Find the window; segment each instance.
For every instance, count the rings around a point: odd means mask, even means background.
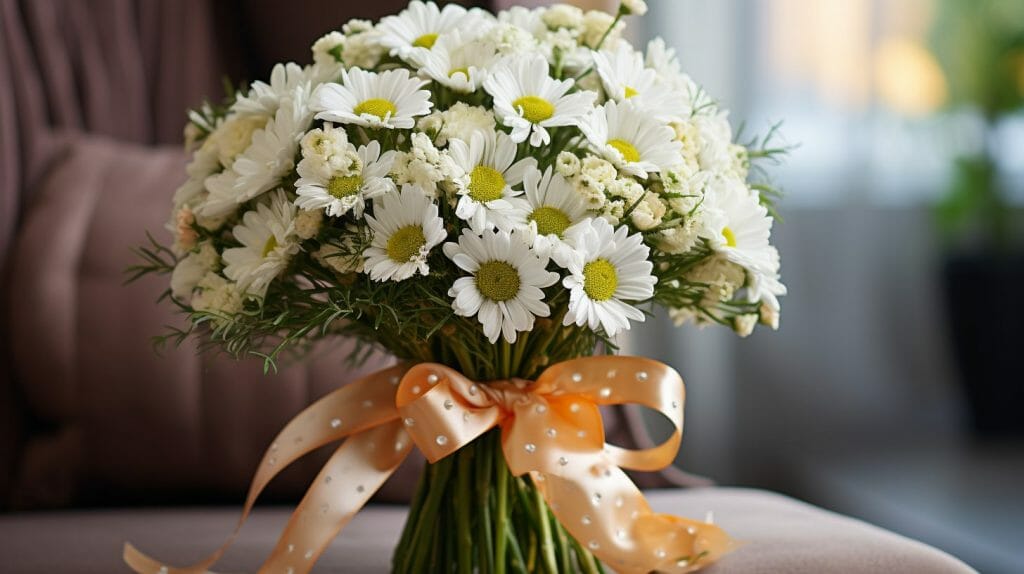
[[[884,205],[918,203],[934,198],[944,190],[953,158],[979,148],[985,135],[982,122],[975,113],[945,111],[948,81],[929,49],[928,39],[937,6],[937,0],[689,0],[651,0],[646,33],[662,36],[677,49],[684,68],[732,111],[733,122],[746,122],[748,135],[765,132],[777,120],[784,120],[782,133],[787,141],[801,145],[773,174],[788,192],[788,205],[865,204]],[[1024,180],[1024,157],[1012,151],[1024,149],[1024,119],[1019,117],[1003,123],[993,135],[1003,168],[1018,181]]]

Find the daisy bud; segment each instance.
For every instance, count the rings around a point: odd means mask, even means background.
[[[740,337],[746,337],[751,334],[759,319],[758,315],[754,314],[746,314],[735,317],[734,322],[734,329]]]
[[[619,13],[625,15],[636,15],[641,16],[647,13],[648,7],[644,0],[621,0],[619,9]]]

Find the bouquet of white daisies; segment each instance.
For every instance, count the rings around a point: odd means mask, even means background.
[[[747,336],[758,323],[778,327],[780,284],[778,252],[770,244],[775,192],[757,165],[785,150],[770,145],[771,136],[737,144],[725,112],[682,72],[673,52],[659,38],[639,52],[622,38],[624,16],[647,10],[641,0],[623,1],[615,15],[563,5],[498,13],[413,1],[405,11],[375,23],[354,19],[312,45],[313,64],[277,64],[269,78],[191,113],[186,135],[193,154],[186,181],[174,194],[170,247],[151,240],[133,274],[170,273],[169,298],[189,316],[188,325],[167,336],[180,342],[199,329],[203,343],[235,355],[258,355],[270,369],[283,351],[300,351],[318,340],[343,334],[410,363],[442,363],[475,381],[534,380],[548,365],[617,348],[614,339],[661,304],[677,322],[719,323]],[[497,434],[491,433],[434,465],[426,474],[394,562],[396,572],[419,572],[428,556],[441,571],[548,571],[554,568],[598,572],[601,567],[587,547],[572,540],[536,493],[533,481],[508,473]],[[678,558],[680,568],[696,567],[700,555]],[[471,524],[467,504],[481,513]]]
[[[148,246],[137,272],[171,271],[170,295],[192,319],[180,338],[200,325],[231,354],[257,353],[268,359],[327,335],[348,334],[406,359],[447,361],[475,376],[530,375],[549,361],[584,354],[641,321],[656,302],[679,322],[721,323],[746,336],[757,323],[778,326],[779,255],[770,242],[773,191],[751,164],[778,153],[763,139],[746,146],[735,142],[726,113],[680,70],[673,51],[657,38],[641,53],[622,38],[622,16],[646,10],[642,2],[623,2],[617,15],[560,5],[532,10],[516,8],[497,14],[415,1],[403,12],[375,23],[354,20],[314,42],[312,65],[277,64],[268,82],[257,81],[222,104],[192,111],[186,133],[194,152],[187,179],[174,196],[171,248]],[[532,363],[524,366],[504,357],[510,354]]]

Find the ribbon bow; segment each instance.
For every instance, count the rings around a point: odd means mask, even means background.
[[[684,387],[678,373],[662,363],[637,357],[596,356],[566,361],[547,368],[536,381],[513,380],[480,385],[446,366],[428,363],[384,369],[331,393],[304,410],[283,428],[264,456],[253,479],[239,523],[228,541],[206,560],[186,568],[167,567],[126,543],[123,560],[139,574],[205,574],[234,540],[260,492],[279,471],[307,453],[329,443],[348,437],[329,459],[298,506],[261,572],[307,573],[328,544],[355,515],[416,445],[432,463],[442,459],[498,425],[502,430],[502,447],[509,468],[516,476],[529,473],[555,515],[573,537],[620,573],[690,572],[718,558],[733,546],[728,536],[716,525],[654,512],[622,468],[649,471],[661,469],[672,463],[681,439]],[[605,443],[599,405],[635,403],[657,410],[673,423],[673,433],[664,443],[646,450],[627,450]]]

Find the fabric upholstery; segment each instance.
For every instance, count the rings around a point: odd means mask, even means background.
[[[12,474],[26,456],[24,440],[38,431],[61,434],[47,413],[33,413],[26,408],[25,393],[34,393],[14,377],[15,359],[10,348],[10,278],[13,243],[22,226],[25,212],[40,183],[70,154],[69,142],[89,132],[138,144],[179,142],[184,109],[201,101],[204,95],[219,98],[221,68],[207,0],[176,0],[172,2],[140,2],[136,0],[0,0],[0,280],[0,378],[0,509],[9,506]],[[174,188],[176,179],[164,180],[164,189]],[[25,343],[47,347],[49,341]],[[50,292],[61,292],[62,286],[53,285]],[[61,258],[50,250],[46,256]]]
[[[743,544],[739,549],[703,572],[710,574],[847,574],[857,572],[885,572],[891,574],[966,574],[975,570],[943,552],[867,524],[819,509],[786,497],[757,490],[712,488],[651,492],[649,498],[655,510],[700,517],[713,510],[715,520]],[[0,516],[0,552],[9,571],[24,574],[67,572],[104,574],[123,570],[119,562],[121,546],[128,539],[147,552],[180,565],[200,558],[220,544],[237,518],[237,509],[208,509],[88,511]],[[391,551],[399,536],[406,512],[404,508],[377,505],[364,509],[336,539],[318,563],[316,571],[359,574],[388,573]],[[255,571],[274,543],[288,516],[288,508],[259,508],[221,564],[217,571]]]

